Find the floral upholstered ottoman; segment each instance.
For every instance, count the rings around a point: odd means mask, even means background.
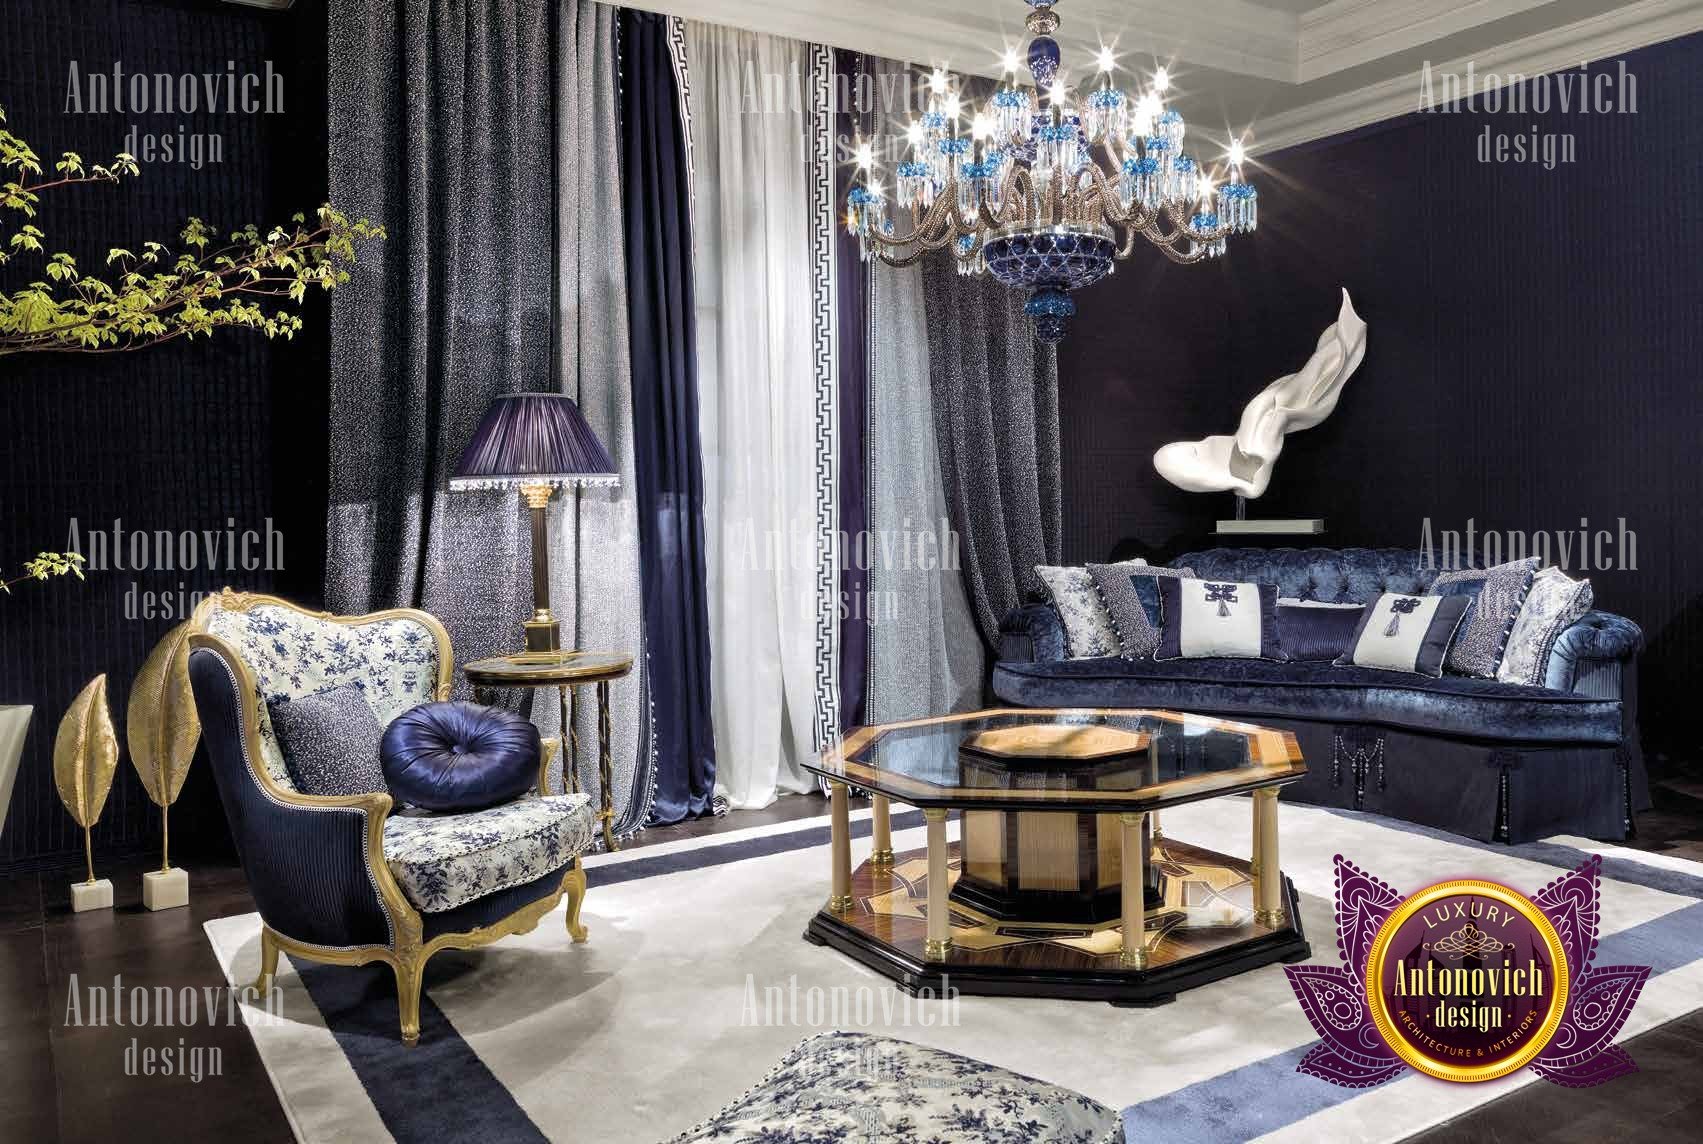
[[[891,1038],[856,1032],[836,1031],[809,1038],[794,1047],[762,1081],[713,1117],[674,1139],[670,1144],[836,1144],[868,1140],[892,1144],[1116,1144],[1123,1139],[1119,1113],[1076,1092],[960,1055]]]

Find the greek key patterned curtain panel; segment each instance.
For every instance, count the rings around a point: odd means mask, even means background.
[[[837,734],[838,568],[836,355],[834,345],[832,52],[822,47],[688,21],[686,31],[692,150],[694,264],[718,789],[734,807],[761,807],[780,793],[804,791],[815,785],[800,763]]]

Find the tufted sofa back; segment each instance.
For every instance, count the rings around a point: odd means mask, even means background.
[[[1445,568],[1427,565],[1424,551],[1394,548],[1319,548],[1217,548],[1183,554],[1170,561],[1172,567],[1191,567],[1199,578],[1277,583],[1280,597],[1335,603],[1368,603],[1384,592],[1423,594]]]

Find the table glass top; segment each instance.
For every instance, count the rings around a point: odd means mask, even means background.
[[[495,684],[562,683],[598,678],[615,678],[625,674],[631,669],[632,659],[629,655],[586,651],[567,653],[567,658],[561,664],[519,663],[504,657],[495,657],[468,662],[461,668],[470,681]]]
[[[821,775],[883,794],[910,805],[1108,812],[1142,810],[1283,784],[1301,778],[1307,769],[1292,734],[1212,717],[1153,710],[1096,710],[1002,709],[856,729],[808,766]]]

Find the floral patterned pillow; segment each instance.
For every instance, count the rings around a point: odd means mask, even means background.
[[[1114,656],[1120,653],[1120,643],[1117,632],[1087,568],[1037,565],[1035,571],[1045,586],[1065,628],[1067,658],[1088,658]]]
[[[671,1144],[743,1141],[766,1144],[822,1144],[876,1140],[902,1144],[1010,1144],[1114,1144],[1124,1138],[1119,1113],[1079,1093],[964,1056],[892,1038],[857,1032],[833,1031],[802,1041],[756,1086],[708,1120],[674,1139]]]
[[[1547,567],[1537,573],[1510,631],[1505,653],[1495,675],[1499,681],[1538,686],[1545,685],[1549,655],[1561,633],[1592,609],[1595,597],[1589,580],[1574,580],[1555,568]]]

